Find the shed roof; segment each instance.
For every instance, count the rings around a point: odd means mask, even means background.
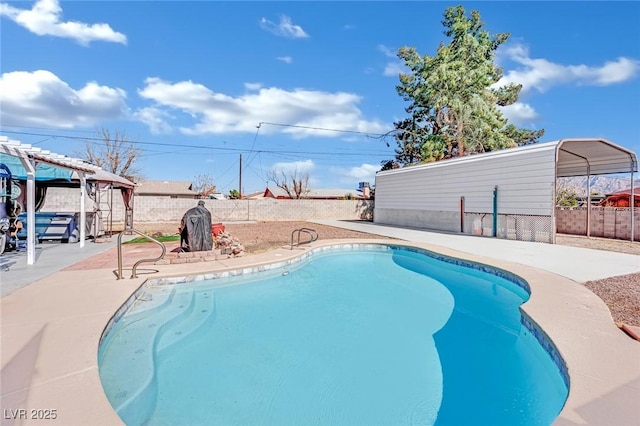
[[[492,158],[499,158],[507,156],[529,155],[543,151],[555,152],[556,164],[556,177],[565,177],[638,172],[638,162],[636,154],[632,151],[604,139],[596,138],[576,138],[574,139],[565,139],[496,151],[444,160],[432,163],[378,172],[379,175],[393,174],[413,171],[424,168],[445,167],[449,164],[490,160]]]
[[[362,198],[362,195],[355,189],[324,189],[311,189],[305,194],[303,198],[312,199],[314,198],[319,199],[337,199],[344,198],[347,194],[351,194],[355,198]],[[274,187],[268,187],[265,189],[264,196],[268,197],[270,192],[274,198],[291,198],[282,188],[276,186]]]
[[[147,180],[138,182],[136,189],[136,193],[142,195],[146,194],[151,195],[175,195],[196,196],[197,192],[192,189],[192,183],[188,181],[159,181]]]

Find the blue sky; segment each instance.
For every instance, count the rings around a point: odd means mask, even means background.
[[[376,136],[393,129],[393,121],[406,117],[405,104],[395,90],[402,67],[394,54],[401,46],[414,46],[422,54],[434,54],[439,43],[445,39],[441,22],[445,7],[458,4],[479,11],[490,33],[509,32],[511,37],[498,53],[497,60],[505,71],[504,80],[524,84],[519,103],[502,111],[513,123],[525,128],[545,128],[544,142],[567,137],[603,137],[640,153],[640,2],[226,2],[68,1],[42,0],[34,2],[0,2],[1,61],[0,66],[0,134],[62,154],[75,155],[99,128],[122,130],[143,149],[139,164],[147,180],[193,180],[199,174],[210,175],[223,193],[238,187],[239,155],[243,155],[243,193],[265,189],[269,170],[309,172],[312,188],[357,188],[358,181],[373,181],[381,161],[392,158],[395,141]]]

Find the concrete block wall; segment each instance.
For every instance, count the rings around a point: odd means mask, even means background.
[[[562,233],[576,235],[586,235],[586,209],[576,208],[558,208],[555,213],[556,215],[556,229],[558,233]]]
[[[375,223],[420,228],[453,232],[460,232],[460,216],[458,212],[436,211],[430,211],[415,209],[409,209],[375,208]]]
[[[598,237],[621,239],[628,240],[631,236],[631,208],[601,207],[592,207],[591,212],[591,236]],[[586,235],[587,231],[586,221],[587,213],[587,208],[558,208],[556,211],[556,228],[558,233],[578,235]],[[634,240],[640,241],[640,208],[635,208],[634,217]]]
[[[268,199],[246,200],[207,200],[204,205],[212,212],[212,222],[249,221],[284,221],[320,219],[350,220],[372,220],[373,200],[282,200]],[[198,200],[192,199],[155,196],[135,196],[134,201],[134,224],[139,223],[179,223],[186,211],[196,206]],[[79,188],[49,188],[42,211],[51,212],[75,212],[80,210]],[[119,191],[114,191],[112,204],[113,210],[113,222],[119,224],[124,222],[124,205]],[[87,211],[93,210],[94,201],[87,197],[86,201]],[[109,207],[104,203],[101,208],[105,210]]]

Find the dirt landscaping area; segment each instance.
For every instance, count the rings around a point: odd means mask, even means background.
[[[237,239],[245,247],[247,255],[261,253],[274,248],[290,245],[292,231],[301,228],[310,228],[316,230],[321,239],[364,238],[385,238],[380,236],[302,221],[281,221],[281,222],[231,223],[225,224],[227,232]],[[634,326],[640,326],[640,274],[631,274],[595,281],[586,282],[585,286],[599,296],[608,306],[616,323],[622,322]],[[640,255],[640,242],[631,243],[626,241],[604,239],[600,238],[588,238],[565,235],[559,235],[557,239],[558,244],[621,252]],[[136,224],[137,228],[150,234],[177,234],[178,224]]]

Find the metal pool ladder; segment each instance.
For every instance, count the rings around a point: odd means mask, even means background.
[[[146,238],[153,242],[157,244],[162,248],[162,252],[160,256],[156,258],[144,259],[139,260],[133,265],[132,270],[132,274],[130,278],[137,278],[136,270],[139,264],[146,262],[154,262],[163,259],[166,253],[166,246],[161,242],[147,235],[140,231],[133,228],[129,228],[123,232],[119,233],[117,240],[117,248],[118,264],[117,279],[119,280],[123,278],[122,265],[122,237],[124,233],[129,231],[134,232],[142,237]]]
[[[308,234],[310,238],[310,240],[302,243],[310,243],[315,241],[318,240],[318,234],[314,229],[306,228],[301,228],[294,230],[291,235],[291,245],[290,249],[293,250],[294,244],[294,237],[297,232],[297,246],[301,245],[300,241],[300,237],[302,233]]]

